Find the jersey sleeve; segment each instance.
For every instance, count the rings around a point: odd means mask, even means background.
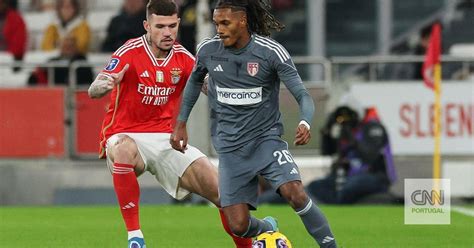
[[[274,46],[274,49],[270,56],[270,61],[272,62],[273,66],[277,73],[279,78],[283,82],[290,92],[294,97],[298,103],[300,112],[300,120],[305,121],[309,124],[311,123],[313,118],[315,109],[314,102],[311,96],[305,87],[289,54],[284,47],[279,44]]]
[[[188,80],[185,87],[182,101],[180,113],[178,117],[178,121],[187,121],[194,105],[198,99],[200,94],[204,79],[207,73],[208,72],[204,62],[205,54],[206,54],[205,49],[199,49],[196,55],[194,67]]]
[[[113,53],[107,64],[101,71],[99,74],[110,78],[111,74],[120,72],[126,64],[129,64],[129,66],[132,66],[131,59],[133,55],[132,54],[133,52],[129,46],[129,42],[127,42]]]
[[[189,78],[194,68],[195,62],[196,62],[196,58],[194,56],[192,57],[188,57],[188,62],[186,64],[186,79],[187,77],[186,83]]]
[[[295,66],[291,57],[285,48],[281,44],[275,43],[278,45],[274,45],[272,52],[270,52],[269,57],[271,62],[274,69],[277,73],[278,77],[285,85],[290,91],[294,91],[291,89],[298,89],[305,88],[303,84],[302,80]]]

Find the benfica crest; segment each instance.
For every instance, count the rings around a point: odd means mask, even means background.
[[[180,80],[182,71],[181,68],[172,68],[170,72],[171,74],[171,80],[173,84],[177,84]]]
[[[259,68],[259,64],[256,62],[248,62],[247,65],[247,73],[248,71],[249,75],[254,76],[258,73]]]

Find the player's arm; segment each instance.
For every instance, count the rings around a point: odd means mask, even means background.
[[[302,83],[298,86],[288,87],[289,90],[296,100],[298,102],[300,114],[300,121],[296,133],[294,144],[297,145],[304,145],[309,143],[311,137],[310,128],[310,124],[313,117],[315,108],[314,106],[314,102],[311,96],[307,90]]]
[[[202,87],[201,88],[201,92],[207,96],[208,94],[208,86],[209,74],[206,74],[205,78],[204,78]]]
[[[198,99],[204,83],[204,79],[208,70],[203,66],[198,58],[191,74],[187,82],[182,99],[181,109],[173,133],[170,137],[170,143],[174,149],[183,152],[186,148],[188,139],[186,123],[188,119],[192,109]]]
[[[109,75],[103,73],[99,73],[95,80],[93,82],[90,86],[88,90],[88,94],[90,98],[100,98],[104,96],[114,88],[116,84],[120,83],[125,73],[128,69],[130,64],[126,64],[122,69],[122,70],[117,73],[113,73]]]
[[[283,81],[285,85],[296,100],[299,106],[300,117],[300,121],[296,131],[296,134],[294,144],[297,145],[303,145],[307,144],[310,140],[311,136],[310,129],[310,124],[313,118],[315,109],[314,102],[311,96],[308,91],[304,86],[302,81],[291,58],[288,56],[286,61],[283,61],[279,58],[275,58],[275,63],[279,78]]]

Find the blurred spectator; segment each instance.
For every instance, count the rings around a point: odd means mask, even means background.
[[[336,159],[332,166],[331,171],[325,178],[313,181],[307,187],[308,193],[321,202],[333,204],[347,204],[354,203],[366,196],[377,193],[387,192],[391,183],[393,183],[396,179],[392,156],[389,143],[388,135],[384,127],[381,123],[374,107],[368,108],[362,121],[359,121],[358,114],[353,110],[346,106],[341,106],[335,110],[328,120],[323,132],[323,139],[331,139],[335,142],[323,144],[323,150],[329,153],[326,155],[337,154]],[[327,145],[331,147],[324,147]]]
[[[53,71],[54,73],[54,83],[57,84],[68,85],[72,79],[69,76],[70,65],[76,61],[87,61],[86,57],[81,53],[79,52],[76,39],[73,35],[69,36],[66,36],[62,41],[60,48],[60,55],[49,60],[49,62],[64,62],[69,66],[63,67],[54,67]],[[48,68],[37,68],[31,75],[28,81],[29,85],[48,85]],[[88,67],[79,67],[76,71],[76,79],[78,85],[86,85],[90,84],[93,80],[93,72],[91,67],[87,66]]]
[[[180,19],[181,17],[178,40],[180,44],[184,46],[187,50],[194,54],[195,53],[196,39],[196,8],[197,0],[181,0],[179,7]]]
[[[193,54],[195,53],[196,45],[196,37],[197,27],[196,29],[197,21],[197,0],[178,0],[174,1],[179,5],[179,16],[181,20],[179,29],[178,42],[182,45],[189,51]],[[207,18],[208,21],[212,22],[212,16],[213,12],[212,10],[215,5],[215,1],[209,1],[209,15]]]
[[[18,0],[8,0],[10,1],[6,0],[9,2],[10,7],[18,11],[19,11],[18,6]]]
[[[47,51],[57,49],[61,43],[62,39],[66,36],[72,35],[76,39],[78,50],[80,53],[85,55],[88,51],[90,43],[91,33],[89,26],[86,20],[81,16],[79,0],[58,0],[56,4],[57,19],[47,27],[41,46],[42,50]]]
[[[145,30],[143,26],[143,22],[146,18],[146,4],[145,0],[124,0],[123,6],[120,12],[117,16],[113,17],[108,26],[107,31],[107,35],[102,46],[102,52],[112,52],[116,50],[125,43],[129,39],[138,37],[145,34]]]
[[[358,112],[352,108],[345,105],[341,105],[343,106],[338,107],[334,112],[330,113],[326,120],[324,127],[321,130],[321,155],[334,155],[338,153],[339,149],[339,145],[338,143],[342,137],[346,136],[350,137],[351,131],[356,129],[359,125],[360,119]]]
[[[21,15],[11,4],[11,0],[0,0],[0,51],[6,51],[12,54],[15,60],[22,60],[26,50],[27,44],[27,32],[25,23]]]

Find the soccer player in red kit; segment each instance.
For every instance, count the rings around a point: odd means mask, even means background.
[[[139,198],[140,192],[137,177],[146,171],[150,172],[170,195],[179,200],[191,193],[199,194],[219,207],[217,170],[199,150],[191,146],[183,153],[174,150],[169,143],[170,135],[173,131],[174,118],[178,112],[180,97],[194,65],[194,57],[183,47],[175,42],[180,21],[178,17],[176,4],[170,0],[150,0],[147,6],[147,18],[143,24],[147,32],[144,36],[129,40],[113,54],[108,64],[92,83],[88,91],[90,98],[100,98],[110,92],[110,105],[104,119],[100,135],[101,157],[107,159],[107,164],[112,173],[114,187],[120,208],[128,233],[128,248],[144,248],[145,244],[139,221]],[[237,237],[231,233],[224,216],[220,210],[222,223],[238,248],[251,248],[251,239]]]

